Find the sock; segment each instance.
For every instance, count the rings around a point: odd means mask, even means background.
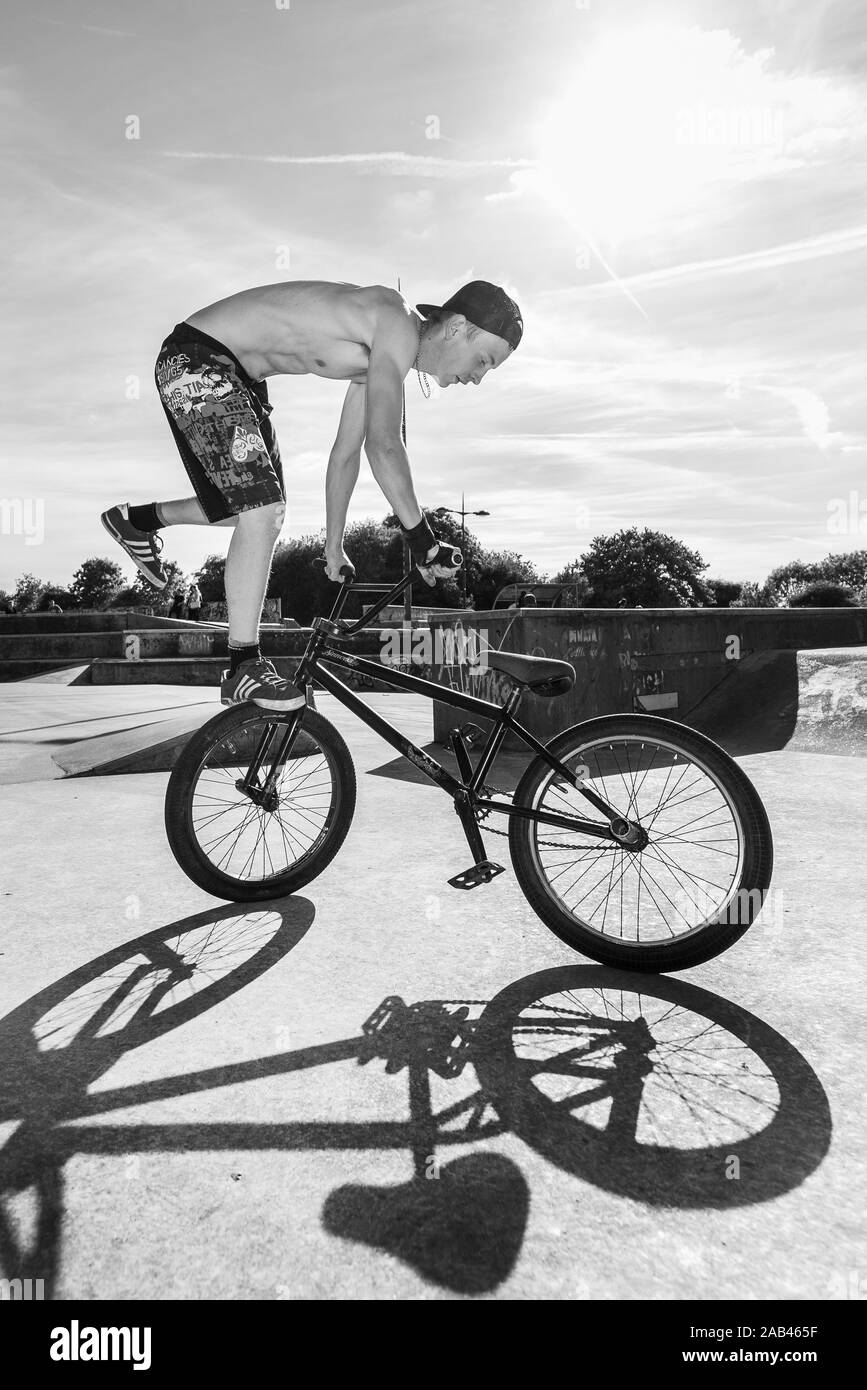
[[[239,646],[229,646],[230,664],[230,676],[234,675],[240,665],[247,660],[261,660],[259,642],[254,644]]]
[[[158,504],[154,503],[128,507],[128,515],[131,525],[144,532],[151,533],[165,526],[164,522],[158,511]]]

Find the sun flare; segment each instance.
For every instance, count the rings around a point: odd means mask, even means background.
[[[774,81],[767,72],[769,50],[746,56],[731,33],[654,27],[608,39],[587,50],[571,86],[549,109],[540,128],[540,161],[534,177],[538,187],[555,206],[594,236],[610,242],[637,235],[689,204],[702,186],[719,177],[733,177],[760,158],[778,157],[782,143],[781,112],[773,104]]]

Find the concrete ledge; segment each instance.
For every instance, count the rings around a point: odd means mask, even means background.
[[[192,686],[218,686],[227,664],[227,657],[158,658],[135,661],[117,660],[103,658],[94,660],[90,668],[92,685],[160,684]],[[338,678],[352,689],[392,691],[385,683],[353,672],[345,668],[334,668]],[[274,655],[271,659],[279,674],[291,679],[298,665],[300,657]]]
[[[143,629],[174,628],[196,628],[202,626],[186,620],[146,614],[134,609],[88,610],[76,609],[59,614],[30,612],[13,614],[0,614],[0,636],[21,633],[45,634],[54,633],[122,631],[130,628]]]

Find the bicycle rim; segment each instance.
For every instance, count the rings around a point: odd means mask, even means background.
[[[251,708],[249,717],[220,737],[204,752],[192,777],[187,809],[188,835],[197,852],[216,873],[241,884],[264,884],[304,872],[329,836],[340,806],[340,777],[334,750],[305,727],[299,732],[289,754],[278,771],[275,784],[276,804],[272,810],[256,804],[235,784],[244,778],[263,735],[270,731],[256,786],[262,788],[277,756],[281,738],[291,718]]]
[[[746,830],[730,790],[699,753],[687,752],[672,739],[642,733],[609,735],[592,739],[561,759],[570,770],[585,766],[584,786],[598,794],[619,814],[638,823],[649,833],[648,846],[634,853],[609,840],[600,840],[536,822],[529,827],[529,847],[541,885],[555,906],[586,931],[631,948],[654,950],[689,939],[713,924],[739,921],[744,909],[739,897],[746,852]],[[553,770],[539,782],[532,808],[606,821],[574,787],[569,787]]]

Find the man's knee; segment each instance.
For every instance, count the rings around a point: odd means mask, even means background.
[[[239,523],[273,530],[277,534],[282,528],[286,513],[286,502],[271,503],[239,513],[236,519]]]

